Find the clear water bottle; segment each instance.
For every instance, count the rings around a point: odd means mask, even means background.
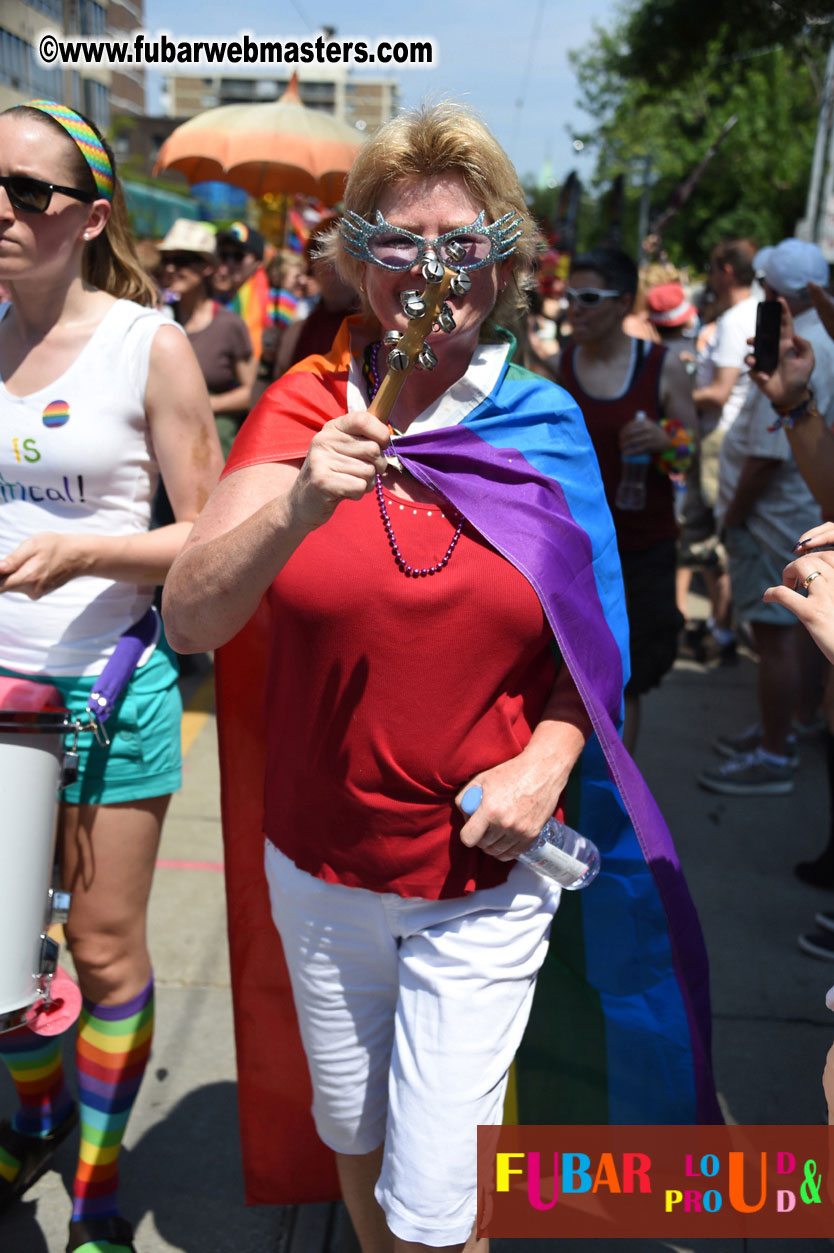
[[[615,499],[615,505],[619,510],[638,511],[644,509],[646,504],[646,482],[651,456],[648,452],[633,454],[624,454],[622,458],[622,472]],[[635,414],[635,420],[648,421],[646,412],[641,410]]]
[[[587,887],[596,877],[600,869],[600,855],[597,846],[591,841],[555,818],[551,818],[546,822],[534,844],[517,858],[541,875],[555,881],[568,890],[577,890]],[[482,787],[473,784],[464,792],[460,805],[462,812],[468,816],[474,813],[482,799]]]

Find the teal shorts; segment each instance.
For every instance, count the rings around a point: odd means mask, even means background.
[[[101,746],[90,731],[78,736],[79,770],[77,781],[64,789],[63,798],[69,804],[110,804],[134,801],[170,794],[181,786],[181,728],[182,706],[178,685],[177,661],[162,637],[147,663],[134,674],[104,726],[110,741],[108,746]],[[17,674],[18,677],[52,685],[61,693],[66,708],[75,714],[83,714],[96,676],[69,677]],[[16,673],[0,667],[0,674],[8,676]]]

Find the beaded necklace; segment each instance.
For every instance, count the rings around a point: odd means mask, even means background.
[[[378,505],[382,522],[395,563],[402,574],[409,578],[422,578],[440,573],[448,563],[461,535],[465,519],[458,513],[453,537],[443,557],[431,567],[423,568],[415,568],[406,561],[399,549],[388,510],[385,502],[381,478],[378,473],[375,477],[375,488]],[[377,341],[367,346],[363,356],[363,370],[369,402],[373,399],[381,383],[378,361],[381,344]]]

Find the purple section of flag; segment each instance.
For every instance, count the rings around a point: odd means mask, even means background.
[[[596,583],[591,538],[573,519],[560,483],[538,470],[517,450],[492,446],[468,427],[461,425],[421,435],[407,435],[396,440],[396,454],[413,475],[445,496],[532,583],[548,615],[554,634],[584,697],[592,697],[594,704],[606,710],[612,722],[619,718],[623,681],[619,646],[604,615]]]
[[[524,574],[538,594],[564,658],[583,699],[604,752],[608,771],[631,821],[644,858],[649,865],[666,918],[673,962],[689,1022],[699,1123],[723,1122],[715,1098],[709,1059],[710,1017],[707,961],[698,921],[667,826],[646,784],[619,737],[615,723],[619,719],[623,679],[619,646],[605,617],[596,580],[616,558],[616,550],[595,568],[590,535],[573,519],[561,484],[535,468],[518,450],[494,446],[465,425],[396,438],[396,454],[411,474],[450,501],[502,555]],[[601,543],[614,543],[613,535],[607,540],[601,527]]]

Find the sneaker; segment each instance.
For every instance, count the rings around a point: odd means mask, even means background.
[[[820,931],[809,934],[803,934],[798,937],[798,943],[801,950],[806,953],[820,959],[834,961],[834,931]]]
[[[697,778],[698,784],[707,790],[728,795],[790,795],[795,788],[794,769],[788,762],[782,764],[773,762],[764,757],[759,749],[752,752],[729,758],[723,765],[702,771]]]
[[[815,914],[815,921],[819,926],[828,931],[834,933],[834,911],[820,911]]]
[[[796,719],[792,719],[792,727],[797,737],[804,739],[813,739],[828,729],[828,722],[825,714],[820,714],[808,723],[802,723]]]
[[[760,746],[762,729],[760,725],[756,724],[739,733],[720,735],[715,738],[712,743],[713,750],[721,755],[729,758],[749,755],[757,750]],[[786,756],[792,769],[798,768],[799,763],[799,754],[795,734],[790,734],[786,741]]]

